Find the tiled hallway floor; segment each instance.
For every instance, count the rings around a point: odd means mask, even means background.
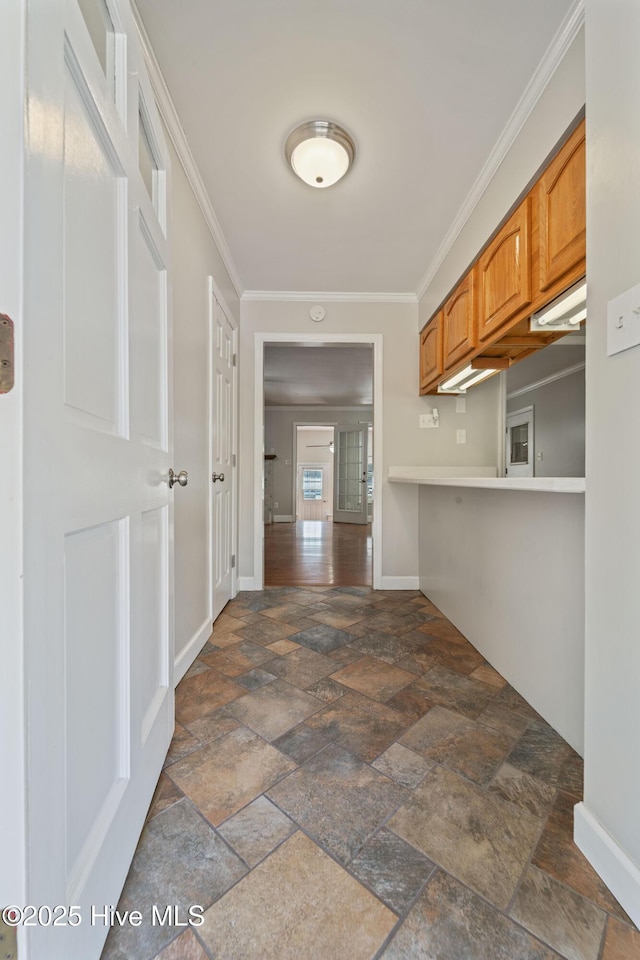
[[[176,690],[176,731],[119,906],[151,914],[151,905],[179,904],[182,922],[193,904],[204,907],[204,924],[190,927],[150,925],[112,930],[102,960],[419,960],[640,960],[640,935],[572,842],[572,810],[582,791],[582,760],[420,593],[346,588],[280,588],[239,595],[218,619],[209,642]]]

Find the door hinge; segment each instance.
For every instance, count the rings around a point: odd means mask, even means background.
[[[0,313],[0,394],[6,394],[14,387],[14,327],[13,322],[8,315]]]
[[[236,453],[232,454],[232,467],[236,467]]]
[[[14,924],[5,923],[4,919],[0,918],[0,946],[1,956],[7,960],[17,960],[17,937],[16,928]],[[13,908],[15,913],[18,913],[18,908]]]
[[[235,353],[233,355],[232,364],[235,368],[237,365],[237,353]]]
[[[234,568],[235,568],[236,564],[236,556],[234,555],[232,555],[231,560],[231,567]]]

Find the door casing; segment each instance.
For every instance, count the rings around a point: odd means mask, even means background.
[[[288,345],[346,343],[370,344],[373,349],[373,420],[375,435],[373,470],[374,486],[374,507],[372,527],[373,559],[373,589],[380,589],[382,582],[382,559],[381,554],[383,507],[381,494],[383,465],[382,371],[383,367],[383,334],[349,334],[269,333],[254,333],[254,430],[253,447],[254,455],[253,498],[254,502],[253,545],[253,578],[243,578],[242,589],[264,589],[264,567],[263,544],[264,537],[263,506],[264,408],[264,346],[270,344]]]

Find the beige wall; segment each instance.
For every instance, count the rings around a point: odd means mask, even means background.
[[[208,635],[207,626],[210,622],[209,581],[208,505],[210,491],[208,470],[209,456],[208,391],[208,326],[209,320],[208,277],[213,276],[229,308],[237,319],[239,312],[238,300],[196,199],[175,151],[171,148],[171,231],[173,334],[174,448],[174,470],[188,470],[189,482],[186,488],[175,488],[175,653],[178,677],[186,669]]]
[[[290,333],[294,342],[296,333],[381,334],[383,338],[382,424],[375,424],[377,439],[382,442],[383,474],[379,501],[382,505],[382,542],[377,546],[382,556],[382,574],[388,585],[400,585],[398,578],[412,578],[417,585],[418,568],[417,531],[417,489],[385,483],[389,465],[443,464],[496,464],[497,432],[494,417],[488,414],[495,405],[498,387],[494,380],[481,387],[468,406],[469,412],[456,422],[453,412],[456,403],[450,397],[438,403],[444,425],[437,430],[419,430],[418,414],[431,411],[431,401],[418,396],[418,370],[417,303],[325,303],[327,314],[321,330],[308,319],[308,303],[289,301],[278,302],[248,301],[241,303],[240,376],[240,534],[239,549],[240,577],[251,583],[254,575],[254,522],[253,499],[254,477],[254,345],[256,333]],[[464,446],[455,443],[455,425],[466,418],[469,442]]]
[[[640,542],[638,411],[640,407],[640,347],[609,357],[606,352],[606,302],[640,281],[640,261],[638,257],[638,224],[640,217],[640,73],[637,66],[637,39],[640,34],[640,5],[619,0],[587,0],[587,240],[589,332],[586,350],[586,478],[586,687],[584,804],[576,810],[576,836],[579,844],[636,923],[640,925],[640,694],[640,607],[637,600]]]

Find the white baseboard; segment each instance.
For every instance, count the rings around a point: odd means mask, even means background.
[[[574,841],[621,905],[636,925],[640,925],[640,870],[582,801],[574,809]]]
[[[238,577],[237,583],[237,587],[238,591],[245,591],[262,590],[262,585],[260,584],[256,585],[256,581],[254,577]]]
[[[419,577],[407,576],[382,576],[380,582],[380,589],[389,590],[419,590]]]
[[[190,667],[207,640],[211,634],[212,628],[212,622],[210,617],[207,617],[182,650],[175,659],[174,664],[174,686],[176,686]]]
[[[273,523],[285,523],[283,522],[291,523],[294,519],[292,515],[273,515]]]

